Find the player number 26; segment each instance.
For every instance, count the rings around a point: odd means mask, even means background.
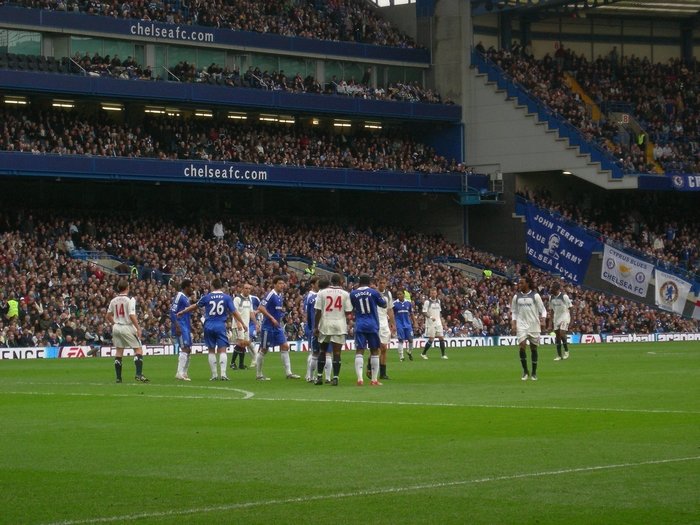
[[[210,301],[209,304],[210,308],[209,312],[209,316],[219,315],[223,315],[224,311],[224,305],[223,301]]]

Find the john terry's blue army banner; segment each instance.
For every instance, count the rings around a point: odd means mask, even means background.
[[[533,263],[540,267],[559,274],[568,281],[578,284],[583,282],[593,249],[599,243],[596,239],[585,233],[583,229],[570,226],[560,219],[556,218],[547,210],[538,208],[530,202],[527,202],[527,233],[526,248],[528,259]]]

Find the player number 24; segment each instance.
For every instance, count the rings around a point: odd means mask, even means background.
[[[340,311],[341,309],[342,311],[342,299],[339,295],[335,299],[335,300],[331,297],[327,297],[327,304],[325,310],[325,311],[330,312],[336,310]]]

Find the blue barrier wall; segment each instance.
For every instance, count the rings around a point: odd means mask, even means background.
[[[361,116],[379,118],[386,117],[451,122],[460,122],[462,110],[460,106],[372,100],[330,95],[317,95],[206,85],[193,83],[136,81],[49,73],[0,70],[0,88],[41,93],[128,98],[151,102],[186,103],[210,106],[215,105],[238,106],[244,108],[253,108],[310,112],[325,114]]]
[[[361,44],[346,42],[333,42],[314,39],[220,29],[201,26],[180,25],[120,19],[82,14],[9,7],[0,7],[0,21],[7,24],[16,24],[70,33],[75,30],[101,33],[114,37],[139,37],[145,40],[156,40],[162,43],[183,44],[204,43],[272,51],[283,51],[361,59],[412,63],[426,66],[430,64],[430,54],[428,50],[402,48]]]
[[[16,175],[123,180],[213,183],[239,185],[257,185],[368,190],[450,193],[460,192],[461,174],[430,174],[387,171],[370,172],[341,169],[306,168],[227,163],[223,162],[175,161],[106,157],[39,155],[24,153],[0,152],[0,175]]]

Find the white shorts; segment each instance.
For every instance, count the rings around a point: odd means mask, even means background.
[[[391,337],[391,332],[389,327],[388,325],[386,326],[380,326],[379,335],[381,344],[387,345],[390,343]]]
[[[242,330],[238,329],[235,330],[235,337],[236,341],[241,340],[249,342],[251,340],[250,335],[249,329],[247,328],[246,328]]]
[[[517,337],[518,345],[524,341],[528,342],[528,343],[537,345],[539,344],[540,332],[530,331],[517,331]]]
[[[558,321],[554,323],[553,327],[555,331],[559,331],[560,330],[565,332],[568,331],[569,321],[570,320],[565,320],[563,321]]]
[[[441,323],[437,323],[433,324],[426,324],[426,332],[425,336],[428,338],[442,337],[444,335],[444,331],[443,327]]]
[[[134,326],[130,324],[128,325],[117,324],[113,326],[112,339],[112,343],[117,348],[127,348],[134,349],[141,348],[141,343],[136,333]]]
[[[329,335],[319,334],[318,339],[319,344],[326,343],[345,344],[346,340],[346,335]]]

